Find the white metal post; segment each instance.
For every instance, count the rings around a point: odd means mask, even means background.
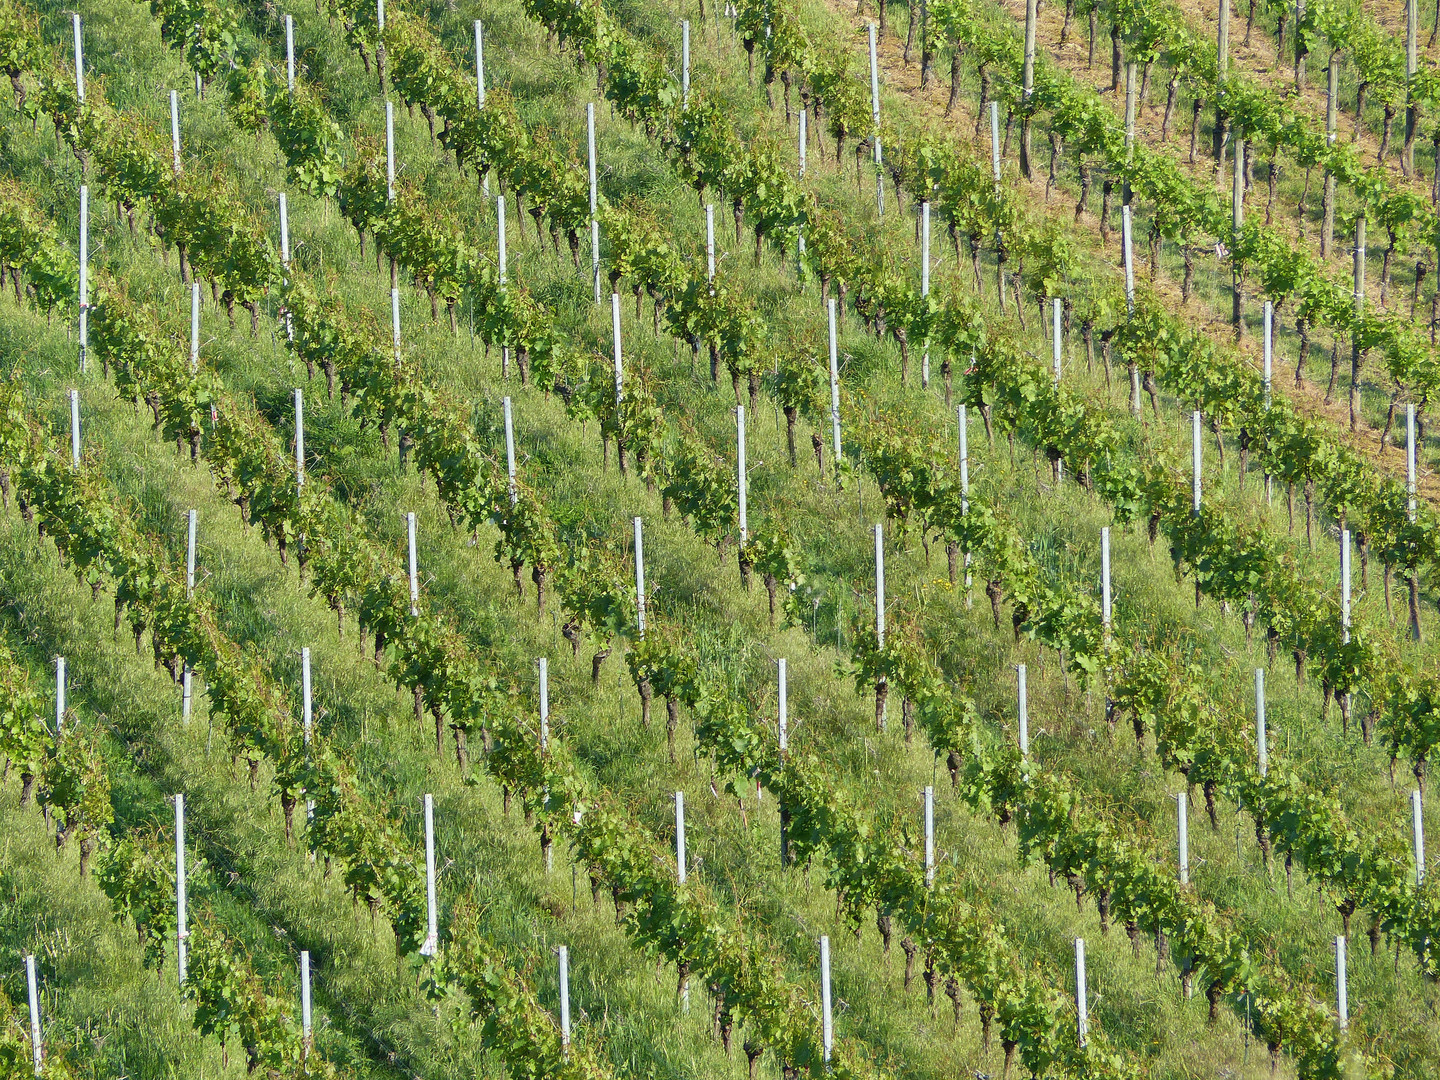
[[[82,105],[85,100],[85,90],[81,15],[75,12],[72,16],[74,47],[75,80],[78,100]]]
[[[742,548],[748,541],[747,492],[748,494],[746,443],[745,409],[743,405],[736,405],[737,431],[737,480],[738,502],[738,523]]]
[[[646,605],[643,542],[643,526],[641,517],[637,516],[633,518],[636,589],[637,625],[640,639],[644,640]]]
[[[838,485],[840,477],[841,445],[841,435],[836,314],[836,300],[832,296],[828,302],[829,350],[831,413],[833,450],[832,468]]]
[[[200,283],[192,280],[191,295],[190,341],[190,367],[192,372],[198,371],[200,341],[201,303]]]
[[[177,793],[174,798],[175,804],[176,906],[177,928],[177,967],[179,984],[183,986],[186,980],[188,953],[187,947],[188,935],[185,827],[184,794]]]
[[[311,741],[313,720],[312,697],[311,659],[309,647],[302,647],[301,655],[302,661],[302,728],[304,744],[308,746]]]
[[[395,158],[393,112],[393,104],[388,99],[385,104],[387,175],[387,203],[393,203],[395,199]]]
[[[1408,500],[1408,515],[1411,522],[1415,521],[1417,504],[1416,497],[1417,488],[1416,475],[1416,439],[1415,406],[1411,403],[1406,406],[1407,437],[1406,484]]]
[[[1060,298],[1055,298],[1051,301],[1053,305],[1052,328],[1052,360],[1054,381],[1058,386],[1062,377],[1062,311],[1063,303]]]
[[[294,31],[293,16],[287,13],[285,17],[287,89],[293,95],[295,84],[294,39]]]
[[[1266,727],[1264,669],[1255,669],[1256,729],[1257,751],[1257,767],[1260,777],[1266,777],[1268,770],[1268,751]]]
[[[193,594],[195,582],[197,523],[198,511],[192,508],[187,515],[187,550],[186,567],[187,595]]]
[[[1018,664],[1017,669],[1018,707],[1018,743],[1022,757],[1028,756],[1029,748],[1028,711],[1027,668],[1025,664]]]
[[[1102,605],[1102,625],[1107,639],[1111,631],[1112,617],[1111,569],[1110,548],[1110,527],[1102,527],[1101,534]]]
[[[407,512],[407,523],[408,563],[411,606],[411,617],[418,617],[418,575],[416,545],[416,517],[414,512]]]
[[[927,887],[933,886],[935,873],[934,828],[934,790],[932,786],[926,786],[923,791],[925,880]]]
[[[798,152],[799,174],[800,179],[804,179],[807,165],[808,135],[807,118],[808,114],[803,105],[798,116]]]
[[[1088,1012],[1084,940],[1078,936],[1075,940],[1075,969],[1078,1043],[1082,1047],[1086,1045],[1088,1037]]]
[[[34,1076],[41,1077],[43,1069],[43,1040],[41,1030],[40,1005],[37,981],[36,960],[34,954],[27,954],[25,958],[27,987],[29,1002],[32,1056]]]
[[[921,290],[922,298],[928,297],[930,290],[930,254],[931,224],[930,203],[928,199],[921,203]],[[922,358],[922,367],[921,371],[922,389],[928,388],[930,376],[930,356],[927,342]]]
[[[171,123],[173,170],[177,177],[181,171],[181,154],[179,116],[178,91],[172,89],[169,94]]]
[[[301,998],[302,1022],[302,1045],[303,1053],[307,1057],[313,1047],[312,1006],[311,993],[311,977],[310,954],[308,950],[301,950],[300,957]]]
[[[71,389],[69,393],[70,407],[70,426],[72,457],[72,466],[78,470],[80,463],[80,451],[81,439],[80,416],[78,389]]]
[[[483,51],[483,32],[481,20],[476,19],[474,23],[476,75],[477,81],[477,108],[483,109],[486,103]]]
[[[425,858],[427,917],[427,936],[419,951],[422,956],[434,956],[438,948],[438,928],[436,894],[433,795],[428,793],[424,797]]]
[[[560,993],[560,1017],[562,1048],[567,1055],[571,1040],[571,1019],[569,993],[569,951],[567,946],[561,945],[558,949],[559,985]]]
[[[1351,558],[1351,536],[1347,527],[1341,530],[1341,549],[1340,553],[1341,571],[1341,602],[1342,642],[1348,645],[1350,638],[1351,614],[1351,584],[1350,580]]]
[[[992,165],[994,181],[998,189],[1001,177],[1001,151],[999,133],[998,102],[990,101],[990,120],[992,151]]]
[[[715,247],[714,215],[713,204],[707,204],[705,209],[706,223],[706,243],[707,281],[713,284],[715,273],[716,256]]]
[[[66,707],[66,688],[67,684],[66,669],[66,658],[58,655],[55,660],[56,676],[56,698],[55,729],[57,738],[62,731]]]
[[[877,523],[874,527],[874,548],[876,607],[875,623],[878,648],[883,650],[885,635],[885,614],[886,600],[884,558],[884,540],[883,523]]]
[[[883,216],[884,206],[884,189],[882,167],[882,151],[879,124],[880,120],[879,109],[878,70],[875,23],[868,23],[868,33],[871,89],[872,122],[874,134],[874,148],[873,152],[877,184],[876,195],[877,213]]]
[[[505,435],[508,487],[509,499],[511,507],[515,507],[518,501],[518,492],[516,480],[516,463],[511,398],[507,396],[502,399]]]
[[[967,406],[961,403],[957,408],[957,423],[959,446],[959,462],[961,489],[961,517],[968,516],[969,475],[968,450],[968,427]],[[972,585],[971,566],[971,554],[967,549],[963,555],[965,571],[966,603],[967,608],[971,606],[972,599],[969,591]]]
[[[498,282],[502,291],[508,280],[508,251],[505,196],[501,195],[497,197],[497,241],[498,263]]]
[[[303,389],[298,387],[294,389],[295,451],[295,469],[297,490],[303,487],[305,479],[304,415],[303,402]]]
[[[822,1046],[824,1061],[828,1066],[833,1050],[832,986],[831,985],[829,935],[821,935],[820,942],[822,1012]]]
[[[678,884],[685,885],[687,878],[687,865],[685,831],[684,800],[683,791],[676,790],[675,795],[676,849],[676,861]]]
[[[88,267],[89,194],[88,185],[82,185],[80,189],[80,247],[79,270],[78,315],[79,367],[81,374],[86,372],[88,357]]]
[[[538,683],[540,730],[540,747],[543,754],[548,749],[549,717],[548,658],[542,657],[538,659]]]
[[[688,20],[682,20],[682,108],[688,108],[688,101],[690,86],[690,24]]]
[[[1338,1025],[1340,1031],[1347,1031],[1349,1019],[1347,973],[1346,942],[1344,935],[1337,935],[1335,939]]]
[[[600,254],[598,210],[597,169],[594,103],[587,103],[587,126],[590,212],[591,218],[591,236],[592,266],[594,281],[594,299],[597,304],[601,302]]]
[[[621,327],[621,314],[619,294],[612,292],[612,328],[615,394],[617,411],[623,402],[623,357]]]
[[[397,288],[392,288],[390,292],[392,323],[392,345],[395,356],[398,363],[401,347],[401,331],[399,293]]]
[[[1273,303],[1266,299],[1263,310],[1263,329],[1264,333],[1263,370],[1264,399],[1266,408],[1270,408],[1271,402],[1273,366]]]
[[[788,750],[788,670],[787,659],[781,657],[778,661],[778,747],[782,755]]]
[[[1414,789],[1411,796],[1412,812],[1412,826],[1416,879],[1417,887],[1423,885],[1425,874],[1425,858],[1422,794],[1418,789]]]
[[[1134,278],[1131,223],[1131,212],[1129,204],[1122,206],[1122,234],[1123,248],[1124,286],[1127,311],[1127,315],[1134,316]]]
[[[1202,419],[1200,410],[1195,410],[1192,414],[1192,513],[1197,517],[1201,514],[1202,480]]]
[[[281,248],[282,264],[288,269],[290,258],[290,252],[288,218],[288,199],[286,193],[281,192],[278,196],[279,204],[279,215],[281,239]]]
[[[1183,791],[1174,796],[1177,803],[1178,848],[1178,871],[1179,883],[1183,886],[1189,884],[1188,810],[1188,797],[1187,792]]]

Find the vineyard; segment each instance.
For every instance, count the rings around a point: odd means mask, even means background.
[[[227,0],[0,1],[0,474],[0,1077],[703,1078],[1420,1078],[1440,1072],[1440,886],[1427,868],[1430,764],[1440,751],[1440,431],[1440,5],[1084,0],[743,0],[663,6],[647,0],[322,0],[296,8]]]

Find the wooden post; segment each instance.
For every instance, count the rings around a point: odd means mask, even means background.
[[[1257,752],[1257,771],[1262,778],[1268,775],[1268,751],[1266,726],[1264,669],[1256,668],[1255,673],[1256,732]]]
[[[29,1003],[32,1058],[34,1075],[38,1078],[42,1076],[43,1068],[43,1043],[35,957],[32,953],[25,956],[26,977]]]
[[[1075,971],[1077,1018],[1077,1036],[1079,1045],[1084,1048],[1088,1039],[1088,1013],[1084,939],[1077,937],[1075,941]]]
[[[70,413],[70,426],[72,457],[72,465],[77,471],[80,466],[80,457],[81,435],[78,390],[73,388],[69,391]]]
[[[597,304],[601,302],[600,245],[598,210],[597,169],[594,103],[587,103],[587,125],[591,239],[592,267],[594,282],[594,297]]]
[[[313,1040],[310,955],[309,950],[301,950],[300,956],[301,1005],[302,1019],[302,1054],[307,1059],[313,1048]]]
[[[1214,153],[1217,170],[1222,163],[1225,150],[1226,128],[1226,120],[1224,108],[1224,85],[1228,75],[1228,54],[1230,11],[1230,0],[1219,0],[1217,27],[1217,63],[1218,81],[1220,88],[1217,94],[1215,126]]]
[[[1197,517],[1201,514],[1202,485],[1202,419],[1200,410],[1195,410],[1192,414],[1192,514]]]
[[[836,311],[836,300],[832,296],[828,301],[829,356],[832,436],[832,469],[837,489],[841,482],[841,432]]]
[[[1106,640],[1110,636],[1112,625],[1111,563],[1110,554],[1110,527],[1102,527],[1101,534],[1102,605],[1102,624]]]
[[[416,517],[414,512],[407,512],[407,523],[408,563],[411,607],[410,611],[411,617],[418,617],[418,580],[416,546]]]
[[[1329,60],[1327,82],[1326,131],[1327,153],[1335,144],[1337,135],[1339,79],[1339,50],[1332,49]],[[1328,258],[1333,241],[1335,202],[1337,178],[1329,168],[1325,171],[1322,204],[1321,258]]]
[[[438,926],[436,897],[433,795],[426,792],[424,800],[425,856],[427,918],[427,936],[419,951],[422,956],[433,957],[438,949]]]
[[[518,499],[518,491],[516,481],[516,473],[515,452],[511,398],[507,396],[502,399],[506,450],[508,487],[509,501],[512,508],[516,506]]]
[[[833,1052],[833,1037],[832,998],[829,939],[827,935],[821,935],[820,942],[822,1016],[822,1048],[824,1061],[827,1067]]]
[[[923,790],[925,880],[927,888],[934,885],[935,870],[934,831],[934,791],[932,786],[926,786]]]
[[[1346,939],[1343,934],[1335,937],[1338,1029],[1343,1032],[1348,1030],[1349,1019],[1346,950]]]
[[[646,601],[643,546],[643,525],[641,517],[635,516],[633,522],[636,592],[637,625],[639,640],[644,640],[646,620]]]
[[[1037,0],[1026,0],[1022,84],[1020,158],[1021,174],[1029,181],[1032,177],[1031,146],[1031,99],[1034,88],[1034,68],[1036,41]]]
[[[89,228],[88,185],[82,185],[80,189],[80,241],[78,311],[79,370],[82,375],[87,371],[88,361],[88,259],[89,255],[88,234]]]
[[[560,993],[560,1018],[562,1051],[567,1058],[571,1040],[571,1018],[569,994],[569,951],[567,946],[561,945],[558,949],[559,985]],[[688,22],[687,25],[687,45],[688,43]]]
[[[745,410],[743,405],[737,405],[735,410],[737,423],[737,483],[738,505],[738,524],[742,549],[748,540],[747,494],[748,490],[747,477],[746,442]]]
[[[1017,669],[1018,711],[1018,744],[1022,757],[1028,757],[1029,749],[1027,676],[1027,669],[1025,664],[1018,664]]]
[[[178,92],[172,89],[169,94],[170,102],[171,129],[172,141],[173,172],[178,177],[181,171],[181,153],[179,119]]]
[[[174,796],[175,816],[176,897],[177,937],[177,968],[179,984],[183,987],[187,977],[188,952],[187,947],[188,935],[187,898],[184,794],[178,793]]]
[[[295,449],[295,469],[297,492],[302,489],[305,481],[304,413],[303,404],[303,389],[298,387],[294,389]]]
[[[67,686],[66,667],[66,658],[58,655],[55,659],[56,677],[56,693],[55,730],[57,739],[63,730],[66,708],[66,690]]]

